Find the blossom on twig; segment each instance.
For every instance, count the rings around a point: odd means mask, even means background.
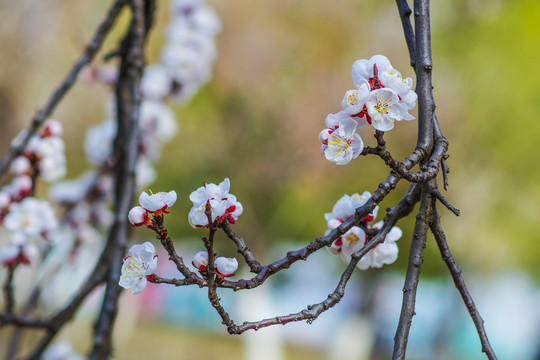
[[[214,262],[216,269],[217,275],[223,278],[225,277],[229,277],[234,276],[234,272],[238,269],[238,262],[235,258],[231,258],[219,257]]]
[[[188,220],[191,226],[196,228],[209,226],[209,222],[206,213],[206,208],[208,203],[211,213],[211,222],[227,220],[232,224],[234,224],[243,211],[243,206],[233,194],[229,194],[230,182],[227,177],[219,185],[203,183],[204,185],[191,193],[189,198],[194,203],[188,215]]]
[[[197,268],[200,272],[205,271],[208,265],[208,252],[206,251],[198,251],[194,256],[192,261],[192,265]]]
[[[161,192],[154,194],[149,195],[149,194],[143,191],[139,198],[139,202],[142,208],[149,212],[155,212],[160,211],[168,213],[167,209],[173,206],[177,199],[177,195],[174,190],[169,192]]]
[[[328,248],[334,255],[341,255],[346,262],[350,262],[352,254],[359,250],[370,241],[370,237],[365,233],[370,229],[374,229],[379,230],[382,226],[382,221],[370,227],[369,222],[373,221],[377,215],[378,209],[378,205],[372,212],[362,219],[359,226],[353,226],[343,235],[332,242]],[[387,235],[383,243],[377,245],[358,261],[357,267],[363,270],[372,267],[380,268],[384,264],[391,264],[397,259],[398,253],[398,248],[395,242],[402,236],[402,231],[397,227],[393,227]],[[336,202],[331,213],[326,213],[325,217],[328,227],[327,234],[354,215],[355,209],[365,204],[372,195],[367,191],[360,195],[357,193],[350,196],[346,194]]]
[[[134,287],[132,294],[138,294],[143,291],[147,284],[148,279],[154,272],[157,266],[157,256],[153,244],[149,242],[144,242],[146,243],[133,245],[128,252],[128,256],[123,259],[123,263],[121,271],[121,276],[118,284],[124,288],[127,289]]]

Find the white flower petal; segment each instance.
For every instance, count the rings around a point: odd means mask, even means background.
[[[134,290],[132,291],[132,295],[136,295],[142,292],[145,288],[147,284],[147,280],[146,276],[141,276],[136,283]]]
[[[231,258],[219,257],[215,260],[215,265],[217,270],[222,274],[225,275],[230,275],[234,273],[237,269],[238,267],[238,262],[235,258]]]

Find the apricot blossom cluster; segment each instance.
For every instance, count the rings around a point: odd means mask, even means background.
[[[393,68],[389,60],[384,55],[376,55],[371,58],[358,60],[353,64],[351,73],[355,89],[346,91],[341,104],[342,108],[340,112],[328,115],[325,122],[327,128],[319,133],[319,138],[322,143],[322,149],[327,159],[339,165],[343,165],[358,157],[364,148],[363,140],[355,131],[367,124],[372,125],[377,131],[389,131],[394,127],[395,121],[415,119],[407,111],[415,107],[417,96],[412,89],[412,78],[403,78],[400,72]]]
[[[229,193],[231,183],[227,177],[220,184],[206,183],[190,194],[189,198],[192,202],[193,206],[188,215],[188,219],[191,226],[197,228],[210,228],[212,224],[220,224],[226,221],[233,225],[244,210],[242,205],[235,196]],[[129,251],[128,255],[124,258],[121,277],[118,284],[126,289],[136,287],[131,294],[138,294],[145,288],[147,281],[152,280],[152,276],[157,266],[157,257],[154,246],[149,241],[141,245],[134,245]],[[163,227],[164,215],[169,213],[169,209],[177,201],[177,195],[175,191],[152,194],[142,192],[139,198],[140,206],[133,207],[128,214],[128,219],[134,227],[144,226],[156,232],[159,238],[167,234],[167,230]],[[233,276],[238,267],[238,262],[235,258],[217,257],[213,262],[216,277],[221,280]],[[209,253],[212,249],[205,251],[200,251],[193,256],[192,265],[206,278],[213,275],[208,273]],[[208,243],[208,238],[203,238],[204,243]]]
[[[374,231],[377,232],[382,226],[382,221],[372,225],[369,223],[376,218],[378,210],[378,205],[373,211],[361,220],[359,226],[354,226],[342,236],[333,241],[328,249],[335,255],[341,255],[344,261],[350,263],[352,255],[370,241],[373,236]],[[398,248],[395,242],[402,237],[402,230],[397,227],[393,227],[387,235],[383,243],[377,245],[358,261],[357,267],[364,270],[370,267],[380,268],[385,264],[391,264],[397,259],[398,253]],[[372,195],[366,191],[361,196],[357,193],[350,196],[346,194],[335,204],[331,213],[326,213],[325,218],[327,222],[328,229],[326,234],[353,216],[356,208],[362,206]]]

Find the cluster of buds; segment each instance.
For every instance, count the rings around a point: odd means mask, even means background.
[[[215,259],[214,264],[216,275],[222,280],[226,277],[232,277],[238,268],[238,261],[234,258],[219,257]],[[200,251],[195,254],[192,261],[192,265],[197,268],[200,273],[206,275],[209,261],[207,251]]]
[[[203,183],[204,185],[191,193],[189,197],[193,204],[188,216],[189,224],[195,228],[207,227],[214,222],[220,222],[226,219],[229,223],[234,224],[243,211],[243,205],[237,200],[236,196],[229,194],[230,186],[229,178],[225,178],[219,185]],[[208,210],[211,214],[211,222],[210,222],[207,213]]]
[[[333,241],[329,248],[330,252],[336,255],[340,255],[346,263],[350,262],[351,256],[371,240],[372,234],[381,228],[383,224],[382,221],[370,226],[370,223],[377,217],[378,207],[375,207],[373,211],[361,220],[360,226],[354,226],[342,236]],[[402,237],[402,231],[397,227],[393,227],[386,237],[383,243],[377,245],[358,261],[357,267],[364,270],[370,267],[380,268],[385,264],[391,264],[397,259],[398,253],[398,248],[395,242]],[[351,196],[345,194],[334,206],[331,213],[326,213],[325,217],[328,227],[327,234],[354,215],[355,209],[363,205],[371,196],[370,192],[365,191],[362,195],[354,194]]]
[[[416,105],[417,94],[412,90],[412,78],[403,78],[399,71],[393,68],[390,62],[385,56],[376,55],[371,58],[358,60],[352,65],[352,77],[355,89],[347,91],[342,101],[342,111],[335,114],[329,114],[326,119],[326,128],[320,133],[319,137],[322,143],[322,149],[327,159],[340,165],[344,165],[360,155],[363,149],[363,141],[355,131],[367,124],[372,125],[377,131],[387,131],[393,129],[395,121],[415,119],[407,112]]]

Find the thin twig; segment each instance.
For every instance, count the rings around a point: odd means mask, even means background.
[[[405,37],[410,57],[410,61],[411,67],[416,68],[416,53],[415,44],[414,31],[410,20],[410,16],[412,12],[406,0],[396,0]]]
[[[245,322],[241,325],[237,326],[228,327],[228,332],[232,334],[240,334],[248,330],[257,330],[261,328],[279,324],[283,325],[287,323],[301,321],[305,320],[310,323],[317,319],[320,314],[334,306],[341,300],[344,295],[346,286],[359,260],[375,247],[384,241],[388,233],[399,219],[405,217],[411,212],[419,198],[419,186],[413,183],[406,194],[398,204],[392,209],[388,213],[384,220],[384,224],[373,239],[352,255],[351,260],[342,274],[337,286],[333,292],[329,294],[325,300],[319,303],[311,305],[297,313],[265,319],[253,322]]]
[[[431,226],[431,230],[434,236],[440,251],[441,255],[449,270],[454,281],[454,283],[460,294],[477,330],[482,346],[482,352],[484,352],[489,360],[496,360],[497,358],[491,346],[486,332],[484,326],[484,322],[469,292],[462,276],[462,272],[456,263],[449,248],[443,228],[437,213]]]
[[[4,289],[5,305],[5,313],[9,314],[13,313],[15,305],[15,301],[13,291],[13,279],[16,265],[7,265],[7,271],[6,278],[3,289]]]
[[[417,172],[410,172],[403,162],[399,162],[393,158],[390,152],[386,150],[386,144],[383,138],[383,132],[378,131],[374,134],[378,144],[376,148],[370,147],[365,147],[360,155],[366,155],[371,154],[376,155],[383,159],[387,165],[404,179],[411,182],[422,183],[430,180],[436,177],[439,171],[439,165],[446,155],[448,144],[447,139],[442,136],[436,138],[435,143],[435,148],[427,162],[421,166],[421,170]]]
[[[217,286],[218,282],[224,279],[216,277],[215,259],[215,255],[213,247],[215,234],[219,228],[215,221],[212,223],[212,212],[210,202],[207,200],[205,212],[208,220],[209,228],[209,237],[203,239],[207,250],[208,256],[207,276],[208,284],[208,298],[211,304],[220,316],[224,325],[229,329],[233,328],[235,325],[228,313],[221,304],[217,292]]]
[[[8,168],[12,160],[21,153],[26,146],[29,140],[36,132],[42,124],[52,113],[56,107],[77,79],[79,71],[92,61],[96,54],[100,49],[103,42],[125,4],[125,0],[117,0],[110,8],[105,18],[98,27],[92,39],[85,49],[81,56],[67,75],[53,93],[43,108],[35,115],[27,129],[25,135],[20,142],[13,144],[0,161],[0,177],[4,174]]]
[[[433,195],[446,207],[457,216],[461,215],[460,214],[460,210],[456,208],[441,194],[439,190],[435,189],[433,192]]]
[[[354,216],[349,219],[325,236],[321,236],[303,248],[296,250],[287,252],[285,257],[261,268],[257,275],[247,280],[243,279],[236,281],[225,281],[219,286],[235,289],[233,290],[250,289],[259,286],[264,283],[267,278],[280,271],[288,268],[297,261],[302,260],[306,260],[311,254],[320,249],[331,244],[336,239],[347,232],[351,227],[359,225],[362,219],[370,213],[386,196],[390,191],[394,189],[400,179],[395,173],[391,173],[386,180],[381,182],[379,186],[372,196],[360,207],[355,210]],[[415,160],[419,159],[419,153],[414,152],[407,161],[408,165],[413,166]]]
[[[258,273],[262,270],[262,266],[257,260],[254,256],[251,251],[246,245],[243,238],[237,235],[232,229],[228,221],[223,221],[220,226],[223,230],[227,237],[233,241],[237,247],[237,251],[243,256],[246,262],[250,268],[251,272]]]

